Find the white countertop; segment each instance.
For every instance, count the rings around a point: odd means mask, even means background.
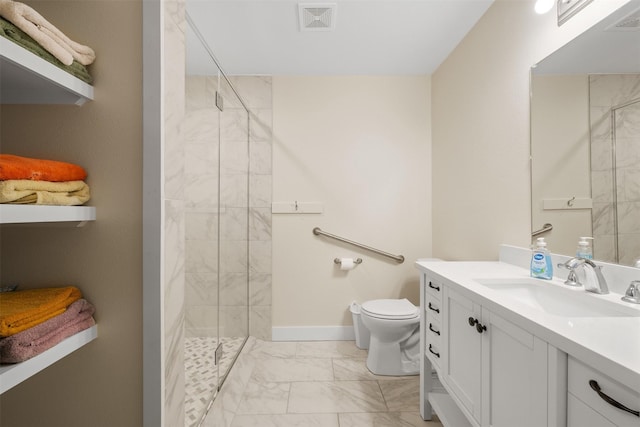
[[[572,288],[563,284],[563,280],[556,278],[552,280],[531,279],[528,269],[501,262],[431,262],[419,261],[415,264],[420,271],[430,273],[454,283],[456,292],[470,296],[484,307],[525,329],[559,349],[597,369],[634,390],[640,390],[640,317],[564,317],[551,315],[531,307],[508,296],[501,292],[478,283],[477,279],[526,279],[537,280],[549,286],[558,286],[572,292],[580,292],[588,294],[594,298],[602,298],[620,303],[624,310],[637,310],[640,316],[640,305],[620,301],[621,294],[613,293],[602,295],[588,293],[582,288]]]

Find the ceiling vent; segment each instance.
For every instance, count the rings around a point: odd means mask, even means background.
[[[607,28],[606,31],[640,31],[640,9],[636,10],[618,21],[614,24]]]
[[[299,19],[300,31],[331,31],[335,29],[336,9],[338,4],[334,3],[298,3],[299,15]]]

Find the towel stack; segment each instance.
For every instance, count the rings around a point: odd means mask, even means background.
[[[23,204],[58,205],[65,206],[82,205],[90,199],[90,189],[84,181],[87,175],[86,171],[80,166],[59,161],[35,159],[6,154],[0,154],[0,203]]]
[[[68,66],[72,64],[74,60],[84,65],[90,65],[95,59],[95,52],[89,47],[73,41],[31,7],[23,3],[10,0],[0,0],[0,16],[11,22],[35,40],[40,45],[54,56],[62,63]]]
[[[0,364],[23,362],[54,346],[72,335],[96,325],[93,316],[95,308],[83,298],[79,289],[72,286],[66,287],[37,289],[0,293]]]

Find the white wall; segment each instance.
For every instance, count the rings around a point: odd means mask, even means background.
[[[324,214],[273,214],[273,326],[304,326],[351,325],[351,317],[347,308],[352,300],[361,301],[377,298],[406,297],[418,304],[418,276],[413,264],[417,258],[431,256],[431,203],[430,78],[426,76],[379,76],[273,77],[273,201],[323,202]],[[326,231],[391,253],[405,255],[406,261],[400,265],[392,260],[311,234],[316,225]],[[351,271],[343,272],[333,262],[335,257],[361,257],[364,262]]]
[[[531,219],[529,155],[529,68],[627,1],[611,0],[594,2],[558,29],[554,14],[536,15],[533,9],[534,1],[497,0],[467,36],[432,76],[433,136],[433,238],[434,256],[447,259],[468,260],[497,259],[498,245],[504,243],[527,247],[530,243]]]

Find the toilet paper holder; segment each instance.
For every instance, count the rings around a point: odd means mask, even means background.
[[[362,263],[364,261],[360,258],[358,258],[354,260],[354,264],[358,265]],[[342,261],[341,258],[335,258],[334,261],[335,264],[341,265]]]

